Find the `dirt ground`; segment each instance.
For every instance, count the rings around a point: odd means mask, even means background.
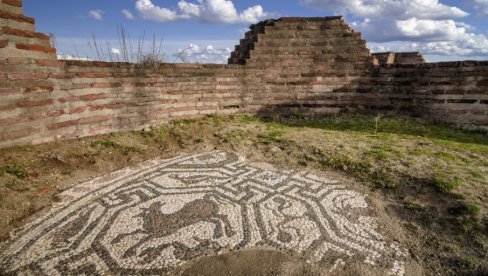
[[[225,117],[212,116],[199,120],[187,120],[172,122],[147,130],[117,133],[33,146],[14,147],[0,150],[0,242],[8,239],[10,232],[28,222],[33,215],[44,210],[57,200],[57,194],[78,183],[155,157],[170,158],[185,152],[190,153],[219,149],[239,153],[252,162],[267,162],[280,169],[292,169],[309,170],[319,174],[328,174],[369,195],[368,200],[375,206],[383,225],[398,225],[398,229],[389,229],[390,236],[397,234],[421,268],[411,268],[411,274],[445,274],[488,275],[488,138],[486,133],[460,131],[448,127],[405,118],[384,118],[368,116],[338,116],[318,118],[305,118],[294,116],[269,120],[244,115]],[[320,266],[308,264],[289,253],[263,249],[253,251],[231,252],[218,256],[208,256],[182,267],[178,273],[184,275],[254,275],[257,270],[267,275],[314,275],[320,271]],[[338,270],[339,275],[376,274],[358,265]],[[253,260],[262,260],[258,266],[245,266]]]

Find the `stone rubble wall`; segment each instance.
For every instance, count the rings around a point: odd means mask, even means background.
[[[143,129],[170,120],[200,117],[210,114],[297,112],[315,114],[362,111],[405,114],[424,117],[472,128],[488,128],[488,67],[487,62],[472,62],[374,65],[374,60],[360,34],[354,31],[339,17],[307,18],[295,17],[264,21],[253,26],[231,56],[228,65],[206,64],[162,64],[150,68],[135,64],[88,61],[70,61],[56,60],[56,51],[49,46],[49,39],[46,35],[35,32],[33,19],[23,16],[21,0],[0,0],[0,147],[47,142],[125,130]]]

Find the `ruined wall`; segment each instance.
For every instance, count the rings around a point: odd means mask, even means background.
[[[162,64],[152,69],[133,64],[80,61],[60,61],[55,59],[55,50],[49,46],[49,37],[34,31],[34,19],[23,17],[20,0],[0,0],[0,147],[23,144],[45,142],[123,130],[139,129],[173,119],[199,117],[208,114],[287,112],[330,113],[344,111],[366,110],[372,112],[393,112],[427,117],[470,127],[487,127],[487,93],[488,73],[486,62],[477,62],[374,66],[374,60],[359,33],[354,32],[340,17],[308,18],[282,18],[278,20],[268,20],[254,25],[229,59],[229,65],[201,64]]]
[[[418,64],[426,62],[423,56],[418,52],[400,52],[396,53],[392,52],[385,52],[381,53],[373,53],[372,55],[374,59],[374,65],[400,64]]]
[[[374,74],[374,88],[381,93],[387,103],[394,112],[421,117],[432,120],[450,123],[467,128],[488,130],[488,61],[462,61],[458,62],[445,62],[404,65],[400,64],[388,65],[377,67]]]
[[[35,31],[35,20],[32,18],[24,16],[22,10],[22,2],[19,0],[0,0],[0,57],[28,57],[40,59],[56,59],[56,50],[51,47],[49,36]]]

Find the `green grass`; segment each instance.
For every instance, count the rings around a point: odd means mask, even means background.
[[[456,156],[453,154],[443,151],[439,151],[434,153],[433,152],[433,157],[434,156],[440,159],[447,161],[451,161],[456,160]]]
[[[224,142],[240,141],[246,138],[246,133],[242,130],[238,129],[234,129],[229,132],[226,133],[223,138]]]
[[[365,115],[339,114],[310,119],[295,115],[280,119],[281,122],[290,126],[316,128],[340,131],[358,132],[371,135],[392,134],[407,136],[414,136],[416,137],[444,141],[443,143],[451,143],[453,142],[465,144],[469,148],[478,145],[483,146],[483,151],[488,153],[488,136],[486,132],[480,131],[465,131],[454,129],[448,125],[437,123],[429,123],[411,118],[387,117],[381,118],[378,122],[378,128],[376,128],[375,116]]]
[[[111,140],[104,140],[100,141],[97,141],[92,143],[91,146],[94,147],[101,147],[107,149],[114,149],[119,148],[122,146],[117,143]]]
[[[25,179],[28,175],[27,170],[24,166],[16,164],[17,165],[7,165],[9,166],[0,167],[0,175],[4,175],[6,173],[10,174],[18,178],[19,179]]]
[[[284,136],[284,131],[282,130],[276,129],[272,129],[262,134],[259,134],[258,136],[258,140],[260,143],[268,145],[269,144],[275,143],[279,143],[283,141],[282,138],[283,134]]]
[[[331,169],[350,173],[354,176],[361,180],[371,184],[376,187],[392,189],[397,186],[395,182],[390,175],[385,169],[381,168],[375,168],[368,160],[364,159],[357,160],[347,156],[343,156],[336,154],[333,156],[327,155],[323,156],[319,162],[322,166]]]
[[[198,121],[194,119],[181,119],[183,120],[179,120],[173,121],[173,124],[179,126],[186,126],[194,124]]]
[[[406,202],[404,206],[407,209],[413,211],[423,211],[425,210],[425,206],[421,204],[416,203]]]
[[[257,121],[258,119],[257,117],[250,115],[242,115],[238,117],[240,122],[247,123],[252,123]]]
[[[461,185],[461,180],[456,176],[450,176],[446,174],[436,173],[434,173],[431,180],[434,186],[440,191],[444,193],[450,193]]]
[[[462,205],[457,207],[452,207],[448,209],[448,211],[451,215],[460,216],[467,216],[471,218],[477,218],[479,215],[481,210],[480,207],[475,204],[470,203],[466,203]]]

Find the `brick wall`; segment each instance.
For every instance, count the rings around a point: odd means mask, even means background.
[[[0,0],[0,57],[25,57],[45,59],[56,59],[56,50],[51,47],[49,36],[35,31],[35,21],[33,18],[24,16],[22,10],[22,2],[19,0]]]
[[[376,68],[374,74],[375,89],[381,93],[393,111],[401,113],[454,124],[465,128],[484,129],[488,130],[488,61],[462,61],[458,62],[448,62],[405,65],[400,64],[386,65]]]
[[[396,52],[398,53],[390,52],[385,52],[381,53],[373,53],[372,55],[374,58],[374,65],[400,64],[418,64],[426,62],[423,56],[418,52]]]
[[[34,31],[34,20],[23,16],[20,0],[0,0],[0,147],[33,143],[40,143],[123,130],[139,129],[173,119],[199,117],[208,114],[286,112],[331,113],[345,111],[365,110],[373,112],[393,112],[431,118],[468,127],[487,128],[487,108],[488,62],[470,62],[402,65],[396,64],[377,66],[360,34],[355,32],[339,17],[311,18],[285,18],[265,21],[253,26],[229,60],[230,65],[200,64],[162,64],[155,68],[144,68],[135,64],[80,61],[60,61],[55,59],[55,49],[50,48],[48,37]]]

